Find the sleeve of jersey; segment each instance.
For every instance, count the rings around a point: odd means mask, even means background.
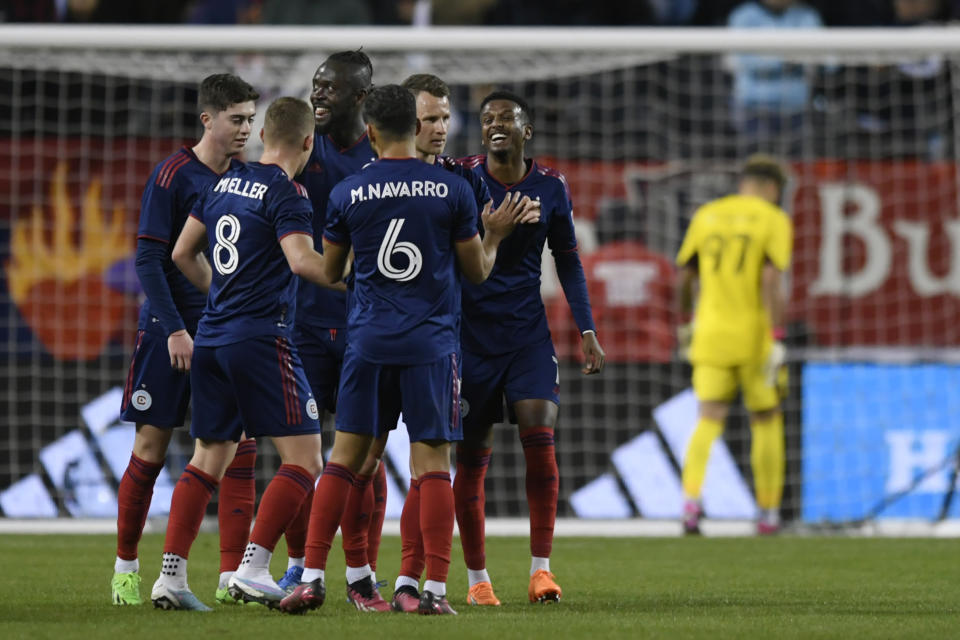
[[[766,249],[766,254],[769,260],[781,271],[785,271],[789,266],[791,258],[792,248],[792,225],[790,220],[786,214],[778,212],[770,235]]]
[[[697,218],[696,212],[689,225],[676,258],[676,264],[682,267],[687,265],[693,258],[697,252],[696,222]]]
[[[569,307],[576,323],[581,333],[595,329],[585,276],[577,248],[572,215],[572,208],[568,200],[568,207],[563,215],[554,215],[548,235],[548,241],[554,257],[557,273]]]
[[[289,235],[299,233],[312,236],[312,206],[308,198],[301,194],[291,181],[277,182],[268,189],[264,204],[272,215],[276,236],[279,241]],[[272,190],[276,195],[272,194]]]
[[[154,316],[158,318],[167,335],[185,328],[183,321],[176,307],[164,273],[163,264],[166,258],[168,245],[141,235],[137,242],[135,261],[135,269],[142,287],[150,303],[150,309]]]
[[[142,194],[138,233],[138,238],[147,238],[168,244],[176,239],[171,237],[172,227],[176,206],[176,191],[179,181],[175,178],[169,186],[162,186],[157,183],[156,169],[148,181]]]
[[[477,207],[476,196],[467,187],[469,186],[464,179],[461,183],[462,187],[459,192],[455,222],[454,237],[456,241],[466,241],[471,239],[478,234],[479,215]],[[489,200],[489,191],[487,191],[488,197]]]
[[[324,239],[333,244],[346,246],[351,243],[349,231],[338,195],[338,189],[335,188],[331,193],[328,203],[326,215],[326,224],[323,235]]]

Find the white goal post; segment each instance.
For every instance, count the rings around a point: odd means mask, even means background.
[[[433,72],[452,85],[455,113],[448,151],[457,156],[479,153],[478,100],[498,86],[527,95],[535,116],[529,153],[564,173],[572,189],[580,245],[601,338],[611,363],[601,377],[579,375],[577,335],[546,253],[543,292],[561,365],[561,415],[557,438],[562,481],[560,512],[564,517],[672,519],[680,515],[679,472],[696,407],[688,392],[690,368],[675,355],[672,260],[693,208],[735,188],[738,164],[753,150],[772,152],[788,161],[793,175],[783,205],[794,216],[795,240],[789,325],[790,393],[785,402],[788,460],[783,516],[798,526],[843,526],[863,522],[960,518],[960,499],[955,497],[960,408],[954,399],[960,378],[960,148],[960,27],[897,29],[752,30],[659,28],[464,28],[104,26],[0,25],[0,372],[0,512],[5,515],[105,516],[115,509],[115,484],[129,453],[130,427],[117,424],[114,389],[123,384],[131,349],[139,291],[131,263],[140,192],[152,165],[197,136],[196,84],[209,73],[235,72],[260,90],[262,105],[281,95],[307,96],[317,64],[332,51],[362,48],[373,60],[375,84],[398,82],[411,72]],[[705,496],[708,517],[748,521],[755,513],[746,422],[737,411],[712,456]],[[525,516],[523,458],[514,427],[499,427],[487,488],[490,516]],[[407,472],[401,449],[391,457],[391,514],[397,515]],[[784,96],[756,102],[756,81],[784,87]],[[169,466],[176,473],[189,444],[180,438]],[[260,479],[269,478],[277,459],[264,451]]]

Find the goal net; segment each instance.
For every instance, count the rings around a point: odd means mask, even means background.
[[[140,193],[153,165],[200,134],[195,104],[197,83],[209,73],[235,72],[260,90],[259,111],[280,94],[307,97],[315,67],[332,51],[362,47],[373,59],[375,84],[398,82],[412,72],[433,72],[451,84],[454,120],[447,153],[458,156],[480,153],[478,104],[492,88],[509,88],[528,98],[533,110],[534,135],[527,153],[566,174],[573,196],[579,242],[607,367],[599,377],[580,374],[579,339],[547,252],[542,289],[561,366],[561,412],[557,436],[561,483],[560,516],[677,519],[682,507],[679,472],[696,417],[689,366],[676,356],[673,257],[695,207],[736,188],[737,166],[752,151],[766,151],[788,160],[793,175],[783,205],[794,217],[795,240],[787,337],[791,391],[785,400],[787,463],[783,516],[803,525],[840,525],[877,518],[934,520],[960,517],[960,499],[953,499],[960,437],[960,350],[960,218],[958,214],[958,85],[957,30],[779,32],[704,30],[492,30],[105,28],[5,28],[0,29],[0,373],[0,508],[5,516],[115,516],[115,490],[130,453],[132,426],[118,423],[119,397],[132,351],[140,289],[133,266]],[[708,518],[748,520],[756,515],[750,466],[750,433],[743,411],[735,411],[711,456],[703,499]],[[499,425],[487,484],[488,516],[525,516],[524,461],[515,427]],[[178,435],[155,495],[154,513],[161,514],[192,446],[185,432]],[[389,515],[398,516],[408,476],[404,436],[397,434],[387,454],[391,480]],[[261,488],[279,463],[268,444],[259,454]]]

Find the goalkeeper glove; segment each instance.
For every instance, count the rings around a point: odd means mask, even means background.
[[[764,376],[770,386],[777,386],[779,380],[781,367],[785,372],[786,350],[782,342],[778,340],[772,343],[767,356],[764,366]]]
[[[690,349],[693,333],[693,323],[691,322],[680,324],[677,328],[677,352],[681,359],[685,360],[689,360]]]

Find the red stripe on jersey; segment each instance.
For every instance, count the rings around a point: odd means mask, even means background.
[[[146,234],[139,234],[136,239],[147,239],[163,243],[168,245],[170,240]]]
[[[452,428],[455,430],[460,419],[460,378],[458,370],[456,354],[450,354],[452,366],[452,394],[453,398],[452,403]]]
[[[136,357],[141,347],[144,333],[144,330],[138,330],[137,336],[137,340],[134,352],[129,369],[124,391],[121,410],[125,410],[129,403],[132,392],[134,369],[136,361]]]
[[[470,168],[474,168],[481,165],[485,161],[486,157],[484,154],[478,154],[480,155],[469,156],[456,160],[456,162],[462,165]]]
[[[330,244],[338,246],[347,246],[350,244],[347,242],[339,242],[335,240],[332,239],[325,234],[323,236],[323,240],[330,243]]]
[[[172,165],[168,170],[168,174],[164,180],[163,184],[161,186],[164,188],[169,188],[173,178],[180,168],[190,162],[191,159],[189,155],[184,154],[183,159],[177,163]]]
[[[281,338],[277,337],[276,342],[279,369],[280,371],[280,376],[283,392],[284,403],[285,407],[286,421],[289,425],[291,422],[291,408],[289,402],[289,394],[287,388],[287,380],[284,374],[284,362],[282,340]]]
[[[182,156],[182,150],[181,150],[164,161],[159,170],[155,179],[155,184],[159,185],[162,181],[162,176],[164,176],[170,165],[175,162],[179,160]]]
[[[305,187],[298,183],[299,182],[294,181],[293,183],[299,195],[305,198],[309,198],[308,193]]]

